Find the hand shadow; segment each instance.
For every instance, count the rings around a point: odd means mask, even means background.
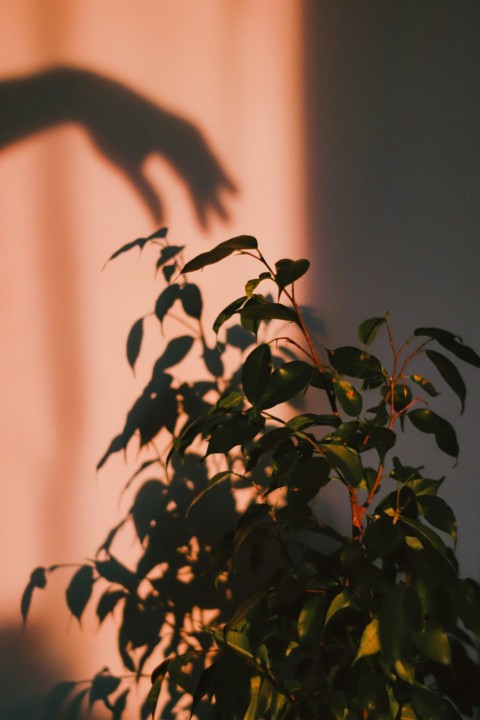
[[[0,118],[0,148],[35,132],[65,122],[75,122],[85,128],[99,152],[127,176],[157,223],[165,219],[161,193],[145,175],[145,162],[151,155],[160,154],[170,163],[187,187],[196,216],[202,227],[207,227],[213,214],[224,220],[229,218],[223,194],[236,192],[237,188],[225,170],[200,129],[190,121],[156,105],[123,84],[89,71],[67,67],[57,67],[32,76],[0,81],[0,103],[2,107]]]

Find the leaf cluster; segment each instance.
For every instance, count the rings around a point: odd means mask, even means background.
[[[461,578],[454,552],[458,529],[453,510],[438,493],[444,478],[434,479],[396,451],[398,434],[417,432],[451,459],[459,455],[458,441],[452,424],[432,407],[441,389],[454,392],[464,410],[466,390],[457,361],[480,367],[480,357],[456,335],[438,328],[420,327],[402,343],[396,343],[388,316],[369,318],[358,327],[358,344],[331,349],[317,344],[295,295],[295,284],[308,271],[308,260],[282,259],[270,266],[252,236],[236,236],[182,265],[181,247],[168,245],[165,230],[125,246],[112,257],[148,241],[159,247],[158,265],[167,284],[156,299],[152,316],[162,329],[166,317],[181,319],[181,334],[169,340],[154,365],[151,377],[98,464],[100,468],[112,454],[140,447],[143,460],[126,485],[133,498],[128,514],[110,532],[94,558],[77,568],[65,592],[68,609],[79,620],[94,601],[99,624],[115,615],[120,658],[135,680],[149,667],[153,684],[140,713],[143,719],[161,709],[163,718],[173,711],[173,701],[160,700],[162,687],[191,696],[191,716],[229,720],[366,720],[459,720],[480,705],[480,669],[474,657],[480,634],[480,588],[474,580]],[[225,307],[213,322],[216,344],[209,343],[202,325],[203,305],[199,288],[188,276],[235,253],[256,259],[261,272],[246,281],[244,293]],[[102,701],[116,720],[125,708],[128,686],[105,670],[94,677],[89,689],[75,693],[72,683],[61,684],[52,697],[56,708],[69,700],[72,719],[82,703]],[[322,491],[331,483],[338,484],[352,520],[349,536],[322,521]],[[139,545],[136,565],[123,563],[115,553],[116,536],[132,524]],[[127,340],[127,360],[134,369],[142,347],[145,317],[134,323]],[[22,614],[26,618],[34,588],[44,588],[50,567],[35,570],[22,598]],[[181,362],[194,355],[203,361],[206,377],[189,383],[182,379]],[[389,350],[384,360],[369,350],[380,332],[385,334]],[[235,498],[248,493],[246,508],[239,513]],[[431,371],[426,378],[416,370],[419,358]],[[225,361],[226,348],[236,353],[237,365]],[[205,610],[216,607],[217,614],[207,622]]]

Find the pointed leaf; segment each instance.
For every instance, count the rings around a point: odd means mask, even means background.
[[[357,417],[360,415],[362,408],[362,396],[350,382],[339,376],[333,378],[333,382],[335,393],[342,409],[350,416]]]
[[[129,365],[133,369],[139,354],[143,337],[143,318],[141,318],[135,322],[130,331],[127,340],[126,352]]]
[[[323,626],[325,615],[325,602],[323,597],[316,595],[307,600],[302,609],[298,617],[297,626],[298,637],[300,641],[307,641],[320,632]]]
[[[377,653],[380,649],[379,624],[378,619],[374,618],[365,628],[362,634],[358,651],[354,661],[355,663],[360,657]]]
[[[407,413],[407,415],[414,426],[422,432],[434,434],[437,445],[442,451],[451,456],[458,457],[459,449],[455,431],[451,425],[445,420],[429,409],[416,409]]]
[[[421,540],[423,545],[427,544],[431,546],[440,554],[445,557],[446,555],[446,549],[444,544],[440,537],[436,533],[419,521],[399,514],[398,521],[408,526],[413,531],[415,536]]]
[[[359,455],[353,448],[343,445],[337,445],[333,444],[320,444],[319,447],[329,462],[340,474],[344,479],[347,484],[357,487],[360,483],[363,477],[363,467]]]
[[[373,317],[364,321],[359,325],[358,330],[358,336],[361,342],[367,345],[372,343],[376,335],[378,330],[385,322],[385,317]]]
[[[156,264],[156,268],[158,269],[164,265],[167,262],[178,255],[184,248],[186,246],[177,246],[167,245],[161,249],[160,254]]]
[[[248,400],[255,406],[265,393],[269,383],[272,370],[272,356],[269,344],[261,344],[254,349],[247,357],[243,364],[241,376],[244,393]]]
[[[255,249],[258,247],[257,241],[253,236],[244,235],[233,238],[218,245],[211,250],[200,254],[187,263],[182,269],[180,273],[184,274],[202,269],[208,265],[217,263],[231,254],[236,251]]]
[[[335,596],[330,605],[327,612],[325,620],[325,625],[329,623],[332,618],[339,612],[344,609],[353,605],[355,606],[355,602],[350,595],[347,590],[343,590]]]
[[[294,261],[290,259],[283,259],[276,262],[275,265],[276,270],[275,279],[280,291],[284,290],[286,286],[290,285],[304,275],[308,270],[310,266],[310,262],[306,259],[302,259]]]
[[[417,336],[427,336],[435,340],[446,349],[460,359],[467,363],[480,368],[480,356],[471,348],[463,344],[461,338],[447,331],[437,328],[425,327],[416,329],[413,333]]]
[[[420,506],[426,520],[435,527],[447,533],[456,541],[457,537],[457,525],[455,516],[451,507],[440,496],[424,494],[417,497],[417,501]]]
[[[214,322],[213,327],[214,332],[217,334],[221,326],[237,312],[243,305],[247,299],[247,296],[242,296],[231,303],[225,308],[222,311],[217,317]]]
[[[279,404],[290,401],[305,391],[311,381],[313,369],[311,365],[302,361],[291,361],[282,365],[272,373],[268,387],[261,400],[257,403],[257,407],[263,409],[267,409]]]
[[[263,320],[268,321],[276,319],[299,324],[297,313],[292,309],[280,303],[269,302],[265,300],[258,300],[259,296],[252,296],[240,311],[242,319],[257,321]]]
[[[439,394],[434,387],[431,382],[424,377],[418,374],[414,374],[410,376],[411,380],[417,384],[426,392],[431,396],[434,397],[438,396]]]
[[[66,599],[67,605],[72,614],[80,621],[84,610],[90,598],[93,588],[94,581],[93,572],[93,567],[90,565],[84,565],[73,576],[66,590]]]
[[[426,350],[426,354],[427,356],[435,366],[441,376],[459,398],[461,403],[461,412],[463,413],[465,405],[466,393],[466,386],[459,372],[456,367],[447,357],[442,354],[432,350]]]
[[[107,590],[100,599],[98,603],[96,612],[100,625],[104,620],[108,614],[112,613],[118,602],[127,596],[124,590]]]
[[[364,350],[349,346],[344,346],[328,351],[329,360],[332,366],[341,374],[351,377],[361,378],[365,380],[370,386],[382,383],[384,378],[382,366],[379,360]]]
[[[422,628],[415,634],[414,639],[415,645],[429,658],[439,663],[450,666],[452,661],[449,641],[447,635],[440,626],[434,621],[430,619],[426,619],[423,624]]]

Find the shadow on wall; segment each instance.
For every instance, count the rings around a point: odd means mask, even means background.
[[[77,123],[83,127],[102,156],[125,176],[155,221],[162,220],[165,212],[163,193],[150,182],[144,171],[145,162],[151,155],[159,154],[169,162],[185,185],[199,224],[207,229],[213,217],[228,220],[226,197],[237,190],[203,133],[193,122],[156,105],[124,85],[89,71],[68,67],[56,67],[37,74],[0,81],[0,150],[37,132],[65,123]],[[63,477],[71,461],[72,437],[78,443],[82,433],[77,409],[82,407],[83,392],[80,344],[77,328],[78,302],[75,277],[58,277],[59,260],[52,269],[42,252],[41,280],[45,288],[45,307],[48,323],[51,376],[55,377],[54,398],[57,446],[66,449],[65,463],[58,455],[52,478]],[[57,668],[55,655],[42,628],[30,628],[22,635],[18,627],[4,627],[0,632],[2,667],[0,714],[6,720],[42,720],[46,715],[38,696],[46,692],[51,683],[69,674],[68,668]],[[144,500],[154,501],[150,508],[156,518],[171,500],[184,512],[184,501],[192,496],[179,484],[166,490],[157,480],[149,480],[138,500],[139,512],[145,512]],[[170,585],[178,582],[176,575],[184,556],[176,555],[174,567],[161,580],[162,588],[168,586],[169,610],[180,618],[204,591],[196,585],[194,591],[182,582],[177,596]],[[172,516],[166,515],[159,533],[159,553],[165,552],[164,562],[170,562],[176,544],[165,532],[179,533]],[[219,516],[222,520],[206,518],[201,544],[210,544],[209,535],[231,520],[233,504],[224,498]],[[145,626],[143,617],[131,622],[139,634]],[[61,257],[71,259],[73,248],[63,247]],[[72,358],[67,375],[63,370],[65,357]],[[140,647],[142,639],[132,639],[134,649]],[[108,573],[110,558],[103,567]],[[68,283],[68,295],[62,292]],[[204,599],[209,608],[213,601]]]

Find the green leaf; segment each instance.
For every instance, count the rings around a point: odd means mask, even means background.
[[[383,655],[387,664],[392,665],[398,660],[402,660],[408,655],[413,637],[419,628],[421,613],[419,600],[413,588],[403,585],[395,585],[387,592],[382,601],[379,614],[379,629],[380,643]]]
[[[351,596],[348,591],[344,589],[335,596],[330,605],[327,611],[325,619],[325,625],[327,625],[336,614],[341,611],[349,607],[357,607],[356,602]]]
[[[412,689],[411,698],[412,704],[417,716],[423,720],[451,720],[451,716],[446,706],[441,697],[437,692],[433,692],[425,687],[416,684]]]
[[[466,386],[457,368],[447,357],[442,354],[432,350],[426,350],[426,354],[427,356],[435,366],[441,376],[459,398],[461,403],[461,412],[463,413],[465,405],[466,393]]]
[[[80,621],[84,610],[91,596],[94,582],[93,569],[92,565],[84,565],[73,576],[66,590],[66,599],[67,605],[71,613]]]
[[[361,638],[358,651],[354,661],[355,663],[360,657],[377,653],[380,649],[379,624],[379,620],[375,618],[364,628]]]
[[[236,313],[244,304],[247,299],[247,296],[242,296],[231,303],[225,308],[222,311],[217,317],[214,322],[213,327],[214,332],[217,334],[222,325]]]
[[[236,251],[257,249],[258,245],[257,241],[253,236],[243,235],[231,239],[221,243],[211,250],[200,254],[187,263],[182,269],[180,273],[184,274],[199,270],[209,265],[214,264],[225,258]]]
[[[425,495],[417,496],[417,502],[421,509],[426,520],[435,527],[447,533],[456,541],[457,537],[457,525],[455,516],[453,511],[449,505],[442,498],[435,495]]]
[[[127,340],[126,350],[128,363],[134,370],[134,366],[139,354],[143,337],[143,318],[139,318],[133,325],[129,333]]]
[[[452,661],[449,641],[447,635],[440,626],[434,620],[426,619],[423,623],[421,630],[417,631],[414,636],[414,641],[417,648],[429,658],[439,663],[450,666]]]
[[[399,514],[398,521],[406,525],[414,531],[414,535],[420,539],[423,545],[431,546],[441,555],[445,557],[446,553],[446,549],[444,544],[440,537],[436,533],[419,521]]]
[[[270,346],[267,344],[261,344],[254,349],[247,357],[243,365],[241,374],[243,390],[248,400],[255,406],[260,400],[264,394],[269,383],[272,370],[272,358]]]
[[[89,696],[89,704],[91,708],[93,703],[99,700],[105,700],[117,689],[121,681],[120,678],[112,676],[108,671],[106,672],[102,671],[93,678]]]
[[[312,366],[302,361],[292,361],[283,364],[272,373],[269,384],[261,400],[257,403],[257,407],[261,409],[267,409],[291,400],[304,392],[310,383],[312,376]]]
[[[243,720],[257,720],[264,717],[271,704],[271,700],[274,687],[268,677],[257,676],[253,676],[250,681],[250,702]]]
[[[228,470],[229,471],[223,471],[216,473],[213,477],[209,479],[206,487],[197,494],[189,506],[186,512],[187,519],[191,510],[207,492],[208,492],[219,482],[223,480],[232,475],[232,471]]]
[[[373,317],[364,321],[359,325],[358,330],[358,336],[361,342],[367,345],[371,344],[376,336],[378,330],[385,322],[385,317]]]
[[[276,319],[299,324],[297,313],[292,309],[280,303],[269,302],[263,299],[259,300],[259,296],[252,296],[249,302],[240,310],[240,314],[243,319],[260,321],[263,320],[270,321],[268,320]]]
[[[297,623],[297,629],[298,637],[300,642],[309,640],[320,632],[323,627],[325,616],[325,600],[323,596],[315,595],[307,599],[307,600],[300,612]]]
[[[253,439],[263,427],[265,422],[263,418],[259,416],[249,417],[241,414],[237,414],[231,419],[221,423],[213,429],[207,451],[206,456],[217,453],[227,454],[233,447],[244,444]]]
[[[155,307],[155,315],[160,321],[162,323],[166,315],[175,302],[180,296],[181,288],[177,283],[170,285],[161,293],[157,299]]]
[[[417,384],[426,392],[431,396],[434,397],[438,396],[439,394],[434,387],[431,382],[424,377],[418,374],[414,374],[410,376],[411,380]]]
[[[362,408],[362,396],[350,382],[339,376],[333,378],[333,384],[336,396],[344,412],[351,416],[357,417],[360,415]]]
[[[343,445],[337,445],[333,444],[320,444],[319,447],[329,462],[341,475],[347,484],[357,488],[363,477],[363,467],[359,455],[353,448]]]
[[[328,351],[329,360],[333,368],[341,374],[351,377],[364,379],[368,387],[375,387],[382,383],[384,379],[383,369],[379,360],[364,350],[349,346],[344,346],[336,349]]]
[[[196,319],[200,319],[202,313],[203,305],[202,297],[198,286],[190,283],[188,283],[180,290],[180,299],[186,314]]]
[[[295,431],[300,431],[312,426],[328,426],[337,427],[340,425],[341,421],[338,416],[327,414],[321,414],[307,413],[297,416],[296,416],[287,422],[287,426],[291,428]]]
[[[275,263],[276,272],[275,275],[275,279],[280,291],[284,290],[286,286],[290,285],[304,275],[308,270],[310,266],[310,262],[306,259],[302,259],[294,261],[290,259],[281,259]]]
[[[429,434],[434,434],[437,445],[445,453],[456,458],[458,457],[459,449],[455,431],[451,425],[445,420],[429,409],[415,409],[406,414],[415,427],[422,432]]]
[[[467,363],[480,368],[480,356],[471,348],[463,344],[462,339],[450,332],[437,328],[423,327],[415,330],[413,335],[420,336],[427,336],[435,340],[446,349],[460,359]]]

